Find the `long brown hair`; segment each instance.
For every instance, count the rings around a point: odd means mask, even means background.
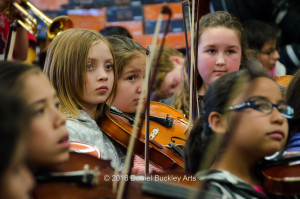
[[[110,44],[105,37],[96,31],[85,29],[68,29],[57,36],[51,43],[48,50],[44,68],[44,72],[49,78],[51,83],[57,91],[58,97],[61,103],[61,111],[70,116],[76,116],[80,114],[79,110],[83,108],[79,100],[83,93],[84,86],[86,82],[85,76],[86,72],[86,65],[88,62],[89,51],[93,45],[99,42],[104,42],[109,48],[113,56],[114,62],[115,63],[113,52]],[[104,103],[98,105],[96,117],[101,117],[107,108],[105,101]],[[116,88],[116,81],[114,81],[113,90],[108,98],[115,98]],[[117,77],[117,69],[114,63],[113,68],[114,76]]]
[[[201,42],[201,37],[204,31],[209,28],[224,27],[235,31],[239,39],[241,47],[241,64],[240,68],[244,68],[247,64],[248,60],[247,58],[249,53],[247,41],[244,32],[242,25],[238,19],[234,16],[226,12],[222,11],[218,11],[206,14],[200,19],[199,24],[199,39],[198,46]],[[188,116],[189,114],[189,96],[188,89],[189,91],[189,86],[187,82],[185,82],[180,91],[175,97],[172,106],[177,109],[181,111]],[[202,85],[203,81],[200,75],[198,73],[197,80],[197,88],[199,89]]]

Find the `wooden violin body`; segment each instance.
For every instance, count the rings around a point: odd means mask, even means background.
[[[174,144],[183,146],[185,143],[189,133],[187,131],[188,125],[188,121],[185,117],[184,114],[173,108],[167,105],[157,102],[150,102],[150,114],[151,116],[172,118],[173,123],[172,127],[166,127],[156,122],[154,122],[150,120],[150,132],[149,134],[150,140],[154,140],[165,146],[169,146],[168,145],[171,140]],[[158,131],[158,133],[151,133],[155,131],[155,127]]]
[[[114,173],[114,169],[110,165],[110,161],[102,160],[89,155],[74,152],[70,152],[70,160],[48,171],[45,175],[49,177],[49,179],[44,179],[41,181],[37,181],[37,183],[33,193],[33,199],[95,199],[104,198],[111,199],[116,198],[116,194],[113,190],[113,181],[116,181],[116,176],[119,175]],[[88,166],[92,171],[96,171],[97,175],[93,176],[98,180],[97,184],[85,184],[76,180],[72,176],[70,181],[66,175],[70,172],[74,171],[76,172],[81,171]],[[143,181],[135,181],[130,183],[127,194],[127,198],[139,198],[152,199],[158,197],[154,197],[147,195],[143,195],[142,190]],[[55,174],[55,178],[60,178],[53,180],[50,176],[51,174]],[[85,174],[81,176],[84,178]],[[62,175],[58,175],[59,172]]]
[[[277,84],[281,86],[287,87],[288,86],[290,82],[293,77],[292,75],[286,75],[282,76],[275,76],[274,79]]]
[[[61,198],[70,199],[81,198],[90,199],[95,198],[101,196],[105,196],[109,198],[113,198],[114,196],[112,189],[112,183],[104,180],[104,174],[111,176],[114,171],[110,165],[110,161],[101,160],[89,155],[75,152],[70,152],[70,157],[68,161],[54,168],[48,170],[37,175],[37,184],[34,190],[33,194],[33,198],[38,199],[63,199]],[[79,176],[79,181],[74,179],[70,180],[67,176],[64,180],[62,177],[59,179],[54,179],[51,177],[51,173],[60,173],[63,177],[65,172],[79,171],[83,171],[87,166],[91,169],[99,172],[95,177],[99,185],[88,186],[81,182],[80,178]]]
[[[110,161],[102,160],[98,159],[91,155],[73,152],[70,152],[70,159],[66,162],[56,167],[49,170],[41,175],[50,177],[47,179],[45,178],[41,181],[37,181],[36,186],[33,192],[33,199],[99,199],[101,198],[112,199],[116,198],[116,193],[120,179],[115,176],[122,176],[119,174],[114,172],[114,170],[110,165]],[[170,195],[170,191],[177,194],[179,191],[183,199],[189,192],[197,189],[198,181],[194,176],[182,173],[171,173],[154,174],[144,179],[144,176],[132,176],[136,178],[128,178],[129,182],[125,197],[131,199],[153,199],[174,198]],[[76,172],[81,171],[88,166],[91,171],[96,171],[97,175],[93,176],[99,181],[95,184],[85,184],[77,180],[73,177],[69,179],[65,175],[72,171]],[[161,191],[157,192],[157,186],[160,186]],[[114,181],[116,182],[116,189],[114,192]],[[59,179],[51,179],[51,175]],[[181,180],[172,180],[176,178]],[[86,175],[82,175],[83,179]]]
[[[166,127],[163,125],[153,121],[149,121],[150,130],[149,135],[149,159],[152,163],[161,168],[165,170],[182,169],[184,168],[184,163],[180,154],[165,146],[172,141],[170,140],[175,140],[176,144],[184,144],[187,137],[188,136],[186,132],[188,122],[185,118],[183,114],[172,108],[164,104],[156,102],[150,102],[150,116],[167,117],[173,120],[173,127]],[[105,117],[98,123],[100,129],[116,141],[126,148],[127,148],[131,134],[133,128],[131,123],[122,117],[110,113],[106,113]],[[145,132],[143,124],[141,136],[136,141],[134,153],[144,158],[145,144]]]
[[[262,172],[264,179],[264,188],[266,192],[272,195],[271,198],[296,198],[296,196],[300,197],[300,152],[287,152],[284,158],[273,162],[264,169],[263,168]]]

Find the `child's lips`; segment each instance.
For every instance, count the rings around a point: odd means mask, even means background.
[[[96,89],[96,90],[102,93],[104,93],[108,91],[108,87],[106,86],[102,86]]]
[[[137,105],[140,101],[139,97],[138,99],[134,99],[134,101]],[[145,102],[145,99],[142,99],[143,102]]]
[[[69,148],[70,146],[69,135],[67,135],[63,136],[58,142],[58,145],[62,148]]]
[[[223,75],[228,71],[222,70],[215,70],[214,73],[218,75]]]
[[[281,131],[274,131],[267,134],[270,135],[273,139],[280,140],[281,140],[285,137],[283,132]]]

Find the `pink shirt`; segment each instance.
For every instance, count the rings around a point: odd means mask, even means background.
[[[265,193],[262,187],[260,186],[252,186],[256,191],[261,193],[264,194],[265,194]]]

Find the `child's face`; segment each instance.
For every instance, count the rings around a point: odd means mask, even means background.
[[[204,85],[208,86],[217,79],[224,74],[239,70],[241,62],[242,52],[241,44],[237,33],[233,30],[223,27],[215,27],[206,29],[202,34],[200,38],[200,42],[198,46],[198,71],[200,75],[203,80]]]
[[[9,165],[8,169],[6,170],[2,180],[3,187],[1,187],[1,189],[0,198],[13,199],[27,199],[31,198],[30,193],[33,188],[34,183],[32,174],[30,172],[25,164],[25,154],[26,148],[25,139],[21,139],[16,146],[11,162]]]
[[[113,58],[110,50],[106,43],[100,42],[95,44],[91,47],[88,58],[86,77],[86,84],[84,88],[82,99],[81,98],[84,109],[96,109],[97,105],[106,101],[112,91],[114,80],[113,62]]]
[[[258,53],[258,58],[261,63],[266,69],[271,70],[275,67],[276,61],[279,60],[280,56],[277,50],[276,49],[276,40],[273,40],[266,42],[263,46],[259,54]]]
[[[184,81],[185,78],[187,78],[187,74],[185,74],[185,70],[183,70],[184,59],[180,57],[178,57],[176,58],[181,60],[181,62],[173,62],[174,68],[172,71],[168,72],[161,86],[159,95],[160,94],[161,95],[160,97],[161,99],[165,99],[170,97],[176,93],[179,87],[180,83]]]
[[[146,55],[142,55],[135,58],[133,59],[124,67],[120,77],[119,76],[116,98],[112,105],[114,106],[123,112],[128,113],[135,113],[139,102],[139,98],[142,91],[143,83],[145,74],[146,66]]]
[[[231,142],[227,145],[237,151],[249,153],[250,151],[252,157],[259,159],[265,156],[271,155],[282,148],[287,140],[288,132],[288,126],[287,119],[281,116],[277,108],[273,107],[272,112],[268,114],[259,111],[252,108],[247,108],[240,111],[232,111],[231,116],[236,119],[235,126],[230,127],[235,129]],[[261,77],[248,84],[241,94],[230,104],[232,105],[236,105],[249,100],[260,98],[267,100],[274,104],[278,104],[283,101],[282,95],[278,86],[275,82],[265,77]],[[249,86],[254,89],[249,90]]]
[[[32,111],[33,117],[31,122],[29,132],[30,132],[28,148],[29,162],[31,167],[37,167],[54,164],[66,161],[68,159],[69,155],[68,149],[70,144],[68,140],[69,135],[65,126],[66,118],[59,110],[59,103],[54,89],[51,85],[47,77],[42,74],[37,74],[31,73],[26,75],[25,73],[23,94]]]

